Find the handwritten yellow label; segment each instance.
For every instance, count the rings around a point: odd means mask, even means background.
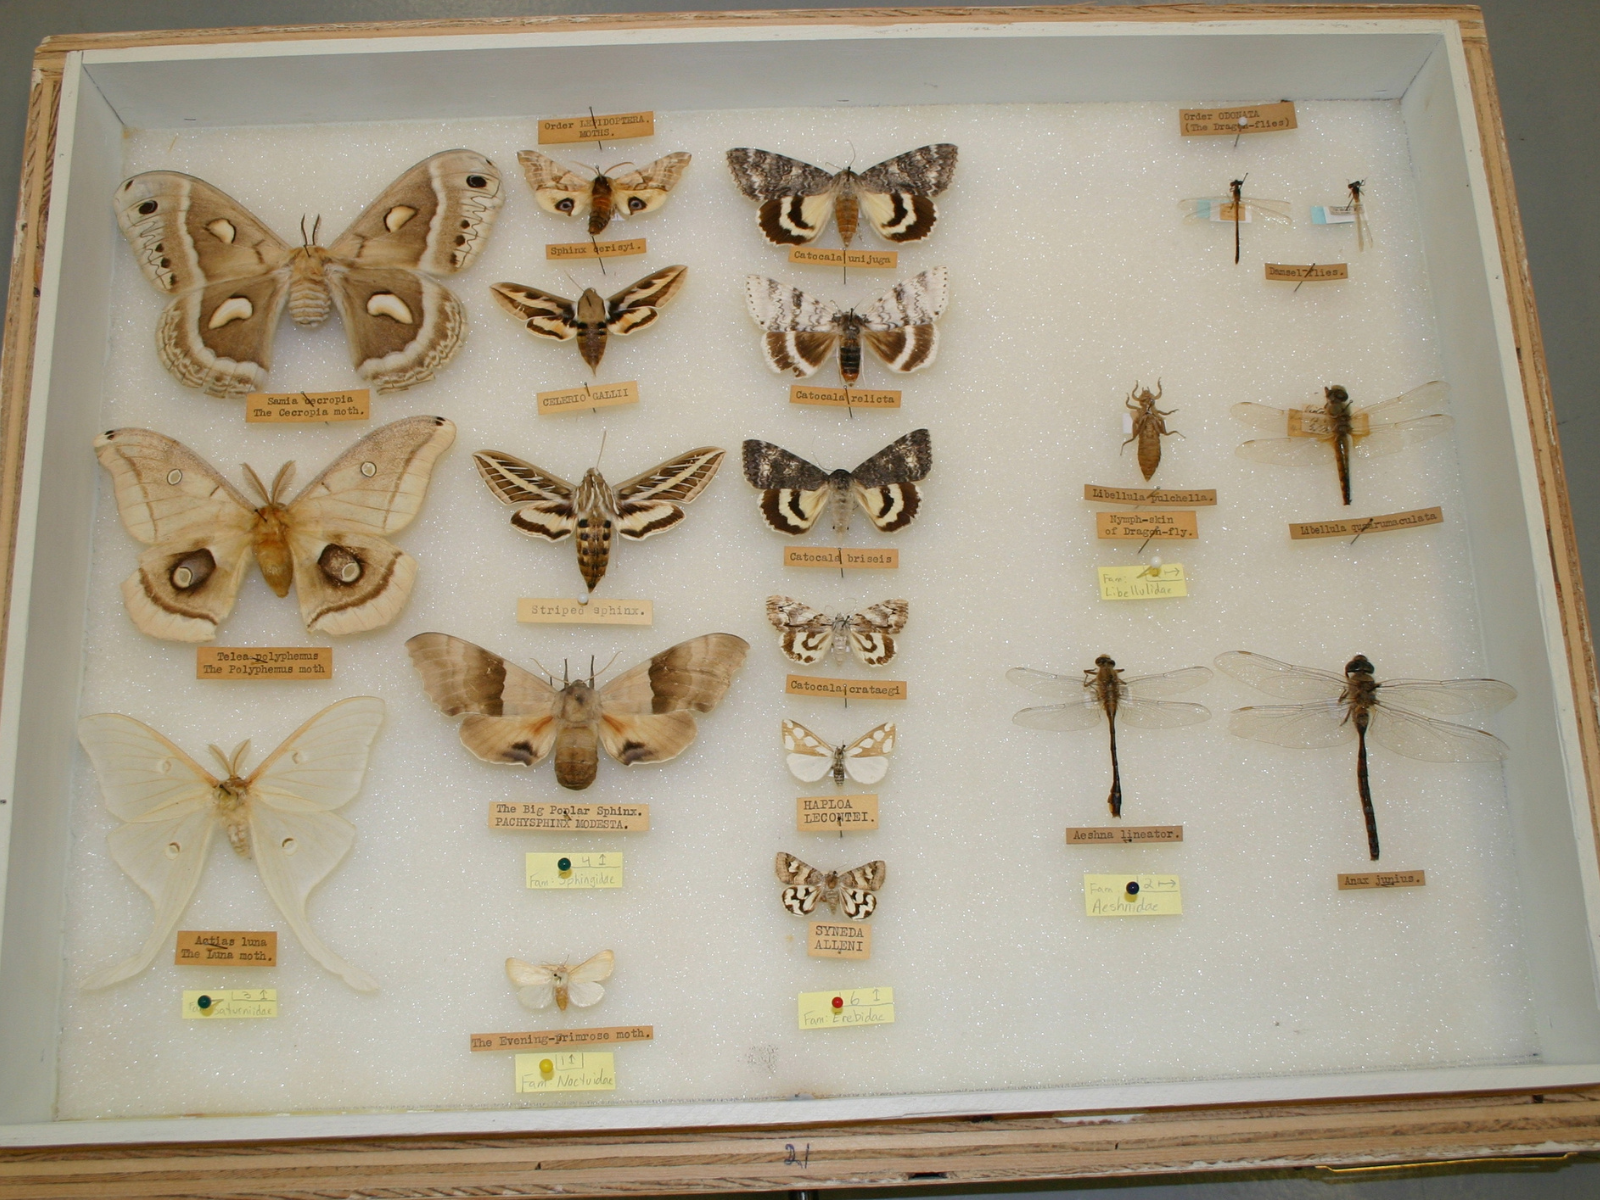
[[[905,681],[832,678],[791,675],[786,676],[785,695],[797,696],[866,700],[907,700],[907,687]]]
[[[1362,890],[1425,886],[1425,870],[1411,870],[1407,871],[1337,874],[1338,890]]]
[[[830,833],[874,830],[879,827],[879,799],[877,793],[802,797],[796,799],[796,829],[801,832],[821,832]]]
[[[575,389],[536,393],[536,408],[539,415],[554,415],[640,403],[639,389],[636,380],[621,383],[593,386],[586,385]]]
[[[523,802],[494,801],[489,804],[488,827],[494,829],[543,832],[644,832],[650,828],[650,806],[646,804],[626,804]]]
[[[1180,126],[1182,136],[1230,135],[1288,130],[1297,128],[1295,105],[1290,101],[1274,103],[1216,108],[1180,110]]]
[[[1342,518],[1324,522],[1288,523],[1291,540],[1354,536],[1441,524],[1443,520],[1442,507],[1428,508],[1365,518]]]
[[[333,674],[333,647],[241,647],[197,646],[196,651],[196,679],[203,680],[271,679],[320,680],[331,679]]]
[[[1213,489],[1171,490],[1160,488],[1122,488],[1085,484],[1083,497],[1086,501],[1156,507],[1169,506],[1200,507],[1217,505],[1217,492]]]
[[[276,965],[277,935],[275,931],[179,931],[176,936],[174,961],[176,965],[226,965],[271,967]]]
[[[791,247],[787,261],[792,264],[843,266],[873,269],[896,269],[898,265],[898,253],[893,251],[882,251],[830,249],[803,247]]]
[[[616,114],[587,114],[580,116],[540,120],[538,124],[538,140],[541,145],[651,137],[654,133],[654,114],[650,111]]]
[[[809,957],[863,960],[870,958],[871,927],[863,923],[843,921],[811,921],[808,926],[807,953]]]
[[[273,989],[216,989],[212,990],[186,990],[182,991],[181,1012],[183,1019],[215,1020],[228,1019],[277,1018],[277,991]]]
[[[653,1040],[653,1025],[637,1025],[624,1027],[608,1027],[565,1030],[506,1033],[470,1034],[470,1052],[526,1051],[536,1049],[612,1044]]]
[[[1197,514],[1192,511],[1177,510],[1156,512],[1096,512],[1097,538],[1104,540],[1192,540],[1198,538]]]
[[[603,1091],[616,1090],[616,1079],[613,1053],[604,1051],[573,1052],[552,1050],[547,1053],[518,1053],[515,1057],[516,1092],[523,1093]]]
[[[893,549],[861,549],[818,547],[791,547],[784,548],[783,565],[787,567],[809,567],[842,569],[899,569],[898,551]]]
[[[1265,279],[1269,281],[1296,282],[1296,283],[1347,280],[1349,276],[1347,263],[1312,264],[1308,265],[1265,263]]]
[[[790,389],[790,403],[802,405],[891,409],[901,407],[901,392],[897,390],[877,390],[819,387],[807,385],[792,385]]]
[[[647,251],[646,238],[558,244],[546,244],[546,259],[559,261],[590,258],[608,258],[644,255]]]
[[[1066,831],[1066,842],[1073,845],[1086,844],[1133,844],[1179,842],[1183,841],[1183,826],[1126,826],[1068,827]]]
[[[1086,914],[1093,917],[1181,915],[1182,909],[1178,876],[1172,875],[1117,874],[1084,874]]]
[[[614,852],[530,852],[525,855],[525,872],[526,886],[531,889],[553,890],[619,888],[623,886],[623,853]]]
[[[247,423],[312,423],[362,421],[370,419],[370,391],[365,388],[345,391],[322,393],[249,393],[246,398],[245,413]]]
[[[800,993],[798,997],[799,1028],[803,1030],[854,1027],[894,1023],[893,988],[859,988]]]
[[[1181,564],[1164,564],[1159,567],[1136,565],[1097,568],[1101,599],[1106,600],[1139,600],[1183,597],[1187,595],[1186,578]]]
[[[518,623],[650,626],[653,622],[653,601],[641,599],[588,600],[547,598],[519,598],[517,605]]]

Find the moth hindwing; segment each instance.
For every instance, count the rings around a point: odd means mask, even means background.
[[[577,301],[529,285],[507,282],[493,284],[489,289],[501,307],[524,322],[524,327],[535,336],[560,341],[576,341],[581,357],[593,370],[598,368],[610,336],[627,336],[653,324],[684,285],[688,268],[682,265],[665,267],[642,278],[605,300],[592,288],[586,289]]]
[[[852,470],[838,469],[831,473],[774,444],[749,438],[743,446],[743,463],[747,481],[759,491],[758,506],[768,525],[777,532],[797,536],[811,530],[825,510],[831,509],[834,532],[842,540],[848,531],[852,498],[880,530],[891,533],[910,524],[920,510],[920,494],[916,486],[932,469],[931,439],[926,429],[917,429],[888,445]]]
[[[786,852],[779,852],[775,859],[775,875],[784,886],[779,901],[794,915],[809,916],[820,902],[836,914],[841,913],[851,920],[864,920],[872,915],[877,905],[877,893],[886,880],[886,865],[881,859],[841,872],[832,871],[825,873]]]
[[[832,216],[846,248],[852,243],[862,214],[882,238],[900,244],[926,238],[938,219],[933,199],[949,186],[957,160],[957,146],[941,142],[903,153],[858,173],[848,168],[836,174],[772,151],[738,147],[726,153],[735,182],[745,196],[759,203],[758,224],[769,243],[796,246],[816,239]]]

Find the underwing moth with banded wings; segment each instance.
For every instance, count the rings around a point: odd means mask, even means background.
[[[713,479],[726,452],[718,447],[702,447],[675,457],[614,487],[605,480],[597,468],[590,468],[576,486],[530,463],[498,450],[483,450],[473,455],[482,479],[499,501],[514,508],[510,524],[525,535],[559,542],[576,532],[575,545],[579,569],[591,594],[607,571],[614,534],[637,542],[673,528],[687,516],[683,506],[696,498]]]
[[[488,763],[535,766],[554,753],[556,780],[562,787],[582,791],[596,779],[600,748],[623,765],[669,761],[685,751],[697,736],[696,714],[710,712],[721,702],[748,651],[748,643],[733,634],[712,633],[677,644],[596,689],[594,678],[565,680],[559,688],[482,647],[446,634],[429,632],[414,636],[405,643],[427,693],[447,716],[464,716],[459,735],[463,745],[478,758]]]
[[[862,214],[883,239],[900,244],[928,237],[938,217],[933,199],[949,186],[957,160],[957,146],[947,143],[927,145],[884,161],[857,174],[849,168],[833,173],[775,152],[740,147],[727,151],[727,162],[741,193],[760,204],[758,220],[763,235],[774,245],[802,245],[815,239],[833,216],[844,247],[851,245]]]
[[[876,892],[882,888],[886,880],[886,864],[879,859],[849,870],[824,872],[785,852],[778,852],[775,861],[775,874],[784,887],[779,897],[785,909],[796,916],[809,916],[820,901],[836,914],[842,909],[845,917],[854,920],[863,920],[872,916],[877,906]]]
[[[507,977],[517,989],[518,1002],[532,1011],[547,1008],[553,1000],[560,1011],[565,1011],[570,1003],[584,1009],[603,999],[604,989],[600,981],[611,977],[614,965],[614,953],[608,949],[599,952],[576,966],[563,962],[559,964],[534,964],[512,957],[507,958],[505,965]]]
[[[517,158],[541,208],[554,214],[588,218],[586,231],[592,236],[602,233],[615,215],[627,217],[641,216],[662,207],[692,158],[687,152],[673,152],[634,171],[613,176],[596,168],[590,179],[535,150],[522,150]]]
[[[896,728],[893,722],[880,724],[852,742],[833,746],[805,726],[786,718],[781,725],[787,765],[792,775],[803,782],[813,783],[830,774],[836,787],[845,787],[847,777],[861,784],[872,785],[882,780],[887,771],[889,755],[895,747]]]
[[[843,664],[847,651],[852,651],[864,666],[881,667],[893,659],[897,651],[896,636],[904,629],[909,613],[908,603],[901,599],[887,600],[858,612],[822,613],[791,597],[774,595],[767,598],[766,613],[770,624],[779,631],[781,650],[790,660],[809,665],[817,662],[832,652],[835,662]]]
[[[139,629],[152,637],[189,642],[209,641],[231,611],[252,557],[275,593],[282,598],[294,584],[305,628],[339,636],[387,625],[405,605],[417,571],[416,562],[387,539],[410,523],[421,507],[436,459],[455,441],[455,425],[440,416],[416,416],[380,427],[345,451],[291,501],[286,499],[295,463],[284,463],[268,488],[247,464],[243,469],[260,501],[249,499],[189,448],[161,433],[135,428],[112,429],[95,438],[95,453],[111,477],[122,522],[132,537],[149,547],[121,589],[130,616]]]
[[[262,387],[269,371],[273,338],[285,305],[297,325],[316,326],[338,307],[358,375],[381,393],[399,391],[429,379],[453,357],[465,337],[465,312],[456,296],[433,278],[466,269],[481,252],[504,199],[499,171],[482,154],[459,148],[431,156],[404,172],[327,248],[315,244],[315,227],[300,247],[287,244],[234,199],[205,181],[179,172],[155,171],[132,176],[118,186],[113,199],[118,222],[145,276],[159,290],[175,297],[159,318],[156,347],[164,365],[181,383],[215,396],[236,399]]]
[[[927,429],[916,429],[895,441],[850,470],[840,468],[830,473],[772,443],[749,438],[743,445],[743,463],[747,481],[761,492],[758,503],[765,521],[777,532],[797,536],[811,530],[825,510],[831,509],[833,529],[842,540],[848,531],[853,497],[880,531],[893,532],[911,523],[920,509],[920,494],[916,486],[932,469],[931,441]]]
[[[747,306],[754,321],[764,331],[763,350],[771,370],[801,378],[813,375],[836,349],[842,381],[852,386],[859,377],[864,343],[892,370],[906,374],[933,364],[938,346],[936,324],[948,303],[948,273],[945,267],[936,267],[899,283],[860,312],[840,310],[834,303],[762,276],[750,275],[746,283]]]
[[[535,336],[561,341],[576,341],[581,357],[594,370],[598,368],[610,335],[625,336],[652,325],[685,283],[688,267],[671,265],[642,278],[605,300],[592,288],[586,288],[577,301],[527,285],[508,282],[492,284],[490,290],[501,307],[524,322],[526,329]]]

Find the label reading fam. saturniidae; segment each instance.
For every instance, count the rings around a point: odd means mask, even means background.
[[[1073,845],[1088,844],[1137,844],[1175,842],[1183,842],[1183,826],[1119,826],[1067,827],[1066,832],[1066,842]]]
[[[587,385],[574,389],[536,393],[536,407],[539,415],[557,415],[594,409],[640,403],[639,389],[636,380],[592,387]]]
[[[1274,103],[1202,109],[1180,110],[1181,135],[1186,136],[1231,135],[1289,130],[1297,128],[1295,108],[1293,101],[1283,101]]]
[[[225,965],[270,967],[276,965],[276,931],[179,931],[176,936],[174,961],[176,965]]]
[[[894,251],[828,249],[824,248],[794,247],[789,250],[788,261],[792,264],[802,264],[832,266],[842,266],[873,269],[898,269],[898,253]]]
[[[798,997],[799,1028],[803,1030],[855,1027],[893,1023],[895,1019],[893,988],[859,988],[800,993]]]
[[[1172,875],[1127,874],[1084,874],[1086,915],[1095,917],[1181,915],[1182,910],[1179,877]]]
[[[538,143],[544,145],[651,137],[654,133],[654,115],[652,111],[614,114],[596,114],[540,120],[538,124]]]
[[[897,390],[879,390],[821,387],[809,385],[792,385],[790,389],[790,403],[803,405],[892,409],[901,407],[901,392]]]
[[[1117,512],[1099,511],[1095,513],[1098,538],[1104,540],[1192,540],[1198,538],[1197,513],[1185,510],[1151,512]]]
[[[273,989],[216,989],[212,990],[183,990],[181,1001],[181,1014],[184,1019],[208,1020],[277,1017],[277,991]]]
[[[525,855],[525,872],[526,886],[531,889],[552,890],[605,888],[619,888],[623,886],[623,854],[619,852],[558,852],[530,852]]]
[[[590,598],[586,604],[576,599],[546,598],[519,598],[517,605],[518,623],[650,626],[653,622],[653,601],[641,599],[619,599],[601,600]]]
[[[1170,506],[1197,507],[1216,506],[1218,493],[1213,489],[1172,490],[1161,488],[1124,488],[1085,484],[1083,497],[1086,501],[1156,507]]]
[[[1347,280],[1349,276],[1347,263],[1305,264],[1289,264],[1265,263],[1265,280],[1297,283]]]
[[[274,680],[328,680],[333,676],[333,647],[243,647],[199,646],[196,650],[196,679],[203,680],[269,679]]]
[[[1183,565],[1170,563],[1159,566],[1137,564],[1097,568],[1101,599],[1106,600],[1139,600],[1183,597],[1188,595]]]
[[[1404,870],[1391,872],[1343,873],[1337,875],[1338,890],[1362,890],[1425,886],[1425,870]]]
[[[864,960],[870,957],[871,927],[863,923],[843,921],[811,921],[808,926],[807,953],[810,957]]]
[[[516,1092],[523,1093],[598,1091],[616,1090],[616,1079],[613,1053],[608,1051],[551,1051],[547,1053],[520,1053],[515,1056],[515,1070]]]
[[[370,419],[370,389],[354,389],[346,391],[322,393],[251,393],[247,395],[245,411],[247,423],[312,423],[362,421]]]
[[[653,1040],[653,1025],[636,1025],[623,1027],[610,1027],[507,1033],[470,1034],[470,1052],[528,1051],[534,1049],[559,1048],[568,1049],[578,1046],[604,1045]]]
[[[907,700],[907,686],[905,681],[832,678],[791,675],[786,675],[785,694],[791,696],[864,700]]]
[[[790,546],[783,549],[783,565],[787,567],[808,567],[842,569],[899,569],[898,551],[894,549],[858,549],[831,547]]]
[[[796,830],[802,832],[834,833],[873,830],[879,828],[879,798],[877,794],[845,794],[803,797],[796,797]]]
[[[1441,507],[1428,508],[1365,518],[1342,518],[1323,522],[1289,523],[1289,531],[1292,540],[1338,537],[1350,537],[1441,524],[1443,519]]]
[[[620,804],[549,802],[512,802],[496,801],[489,804],[488,827],[492,829],[544,832],[643,832],[650,828],[650,806],[646,804]]]
[[[555,260],[560,261],[590,258],[612,258],[644,255],[647,251],[646,239],[641,238],[619,240],[569,243],[546,244],[546,261]]]

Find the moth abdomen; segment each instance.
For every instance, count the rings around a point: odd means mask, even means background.
[[[843,246],[849,247],[857,231],[859,220],[859,202],[854,183],[856,177],[853,172],[848,171],[841,173],[840,186],[835,197],[834,214],[835,221]]]
[[[333,309],[333,299],[324,272],[326,253],[322,248],[313,246],[296,251],[293,259],[288,308],[292,321],[303,326],[313,326],[322,323]]]
[[[854,384],[859,377],[862,359],[860,334],[856,326],[852,324],[846,326],[842,334],[838,351],[838,360],[841,377],[847,385]]]
[[[554,765],[557,781],[561,786],[573,790],[584,790],[594,782],[598,767],[598,739],[594,726],[566,724],[558,732],[554,755]]]
[[[612,218],[614,203],[613,191],[609,179],[603,174],[596,177],[592,184],[591,203],[587,229],[591,235],[597,235],[605,229]]]
[[[594,590],[607,572],[614,522],[609,516],[597,515],[580,517],[577,522],[576,549],[579,569],[590,591]]]

